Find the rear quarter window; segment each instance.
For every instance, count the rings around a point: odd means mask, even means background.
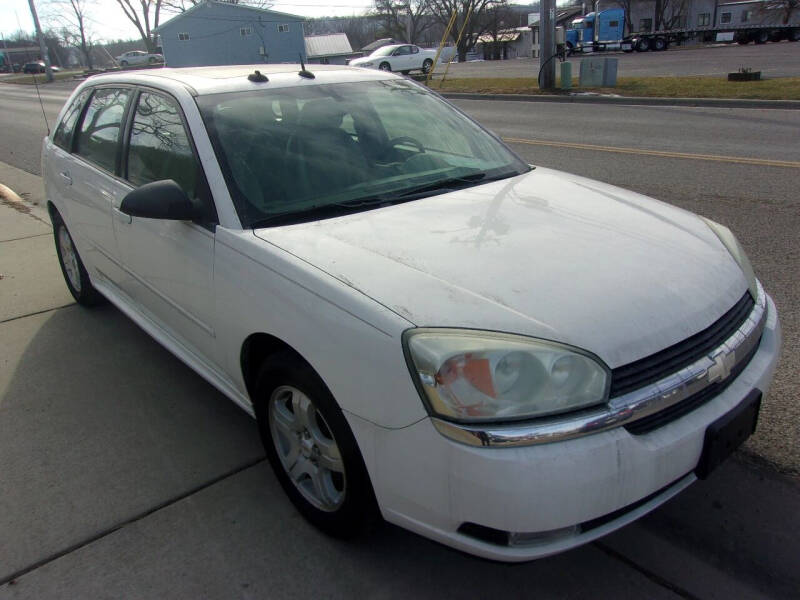
[[[116,169],[116,159],[120,130],[130,95],[130,89],[101,88],[95,91],[84,114],[77,136],[76,145],[76,153],[99,166],[113,173]]]
[[[76,124],[85,103],[90,94],[90,90],[85,90],[73,100],[61,121],[57,127],[53,137],[53,143],[64,150],[70,153],[72,146],[72,139]]]

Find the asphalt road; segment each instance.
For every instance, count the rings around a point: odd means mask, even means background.
[[[738,71],[740,67],[750,68],[754,71],[761,71],[764,78],[800,76],[800,43],[782,42],[762,45],[719,44],[711,46],[685,47],[673,47],[664,52],[627,53],[617,52],[601,54],[618,58],[618,77],[670,76],[725,75],[730,72]],[[451,64],[447,77],[536,77],[539,69],[539,59],[514,59],[503,61],[480,61]],[[575,55],[569,59],[573,64],[572,71],[574,79],[578,77],[580,60],[588,55]]]
[[[52,241],[42,223],[20,225],[28,234],[0,237],[0,272],[35,294],[2,298],[0,323],[0,598],[85,597],[325,597],[480,596],[724,598],[787,597],[800,585],[796,569],[800,540],[798,469],[798,292],[800,212],[796,193],[800,152],[796,139],[800,112],[464,101],[457,104],[501,136],[515,139],[511,146],[532,163],[582,174],[657,197],[728,224],[740,237],[781,312],[785,335],[783,361],[748,452],[643,520],[595,544],[549,559],[513,568],[472,559],[392,527],[383,528],[365,543],[346,544],[329,540],[306,525],[286,501],[262,458],[255,428],[248,418],[112,307],[89,312],[70,303],[52,255]],[[0,160],[37,174],[41,112],[33,88],[0,85]],[[49,86],[42,96],[52,119],[69,91]],[[765,460],[794,476],[785,479],[762,467]]]

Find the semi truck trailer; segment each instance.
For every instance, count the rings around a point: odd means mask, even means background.
[[[638,31],[627,31],[624,8],[614,8],[589,13],[573,20],[565,33],[565,48],[568,53],[577,52],[612,50],[632,51],[665,50],[672,44],[679,44],[691,40],[747,43],[754,42],[759,44],[784,40],[800,41],[800,7],[791,10],[780,3],[760,0],[740,2],[730,2],[709,6],[708,12],[702,12],[702,8],[691,15],[671,17],[670,22],[683,25],[652,31],[652,18],[639,19]]]

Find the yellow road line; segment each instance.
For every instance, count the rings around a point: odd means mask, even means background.
[[[800,162],[730,156],[686,153],[608,146],[544,140],[504,137],[503,140],[508,143],[569,148],[583,150],[652,156],[671,158],[687,159],[729,163],[790,168],[800,168]]]

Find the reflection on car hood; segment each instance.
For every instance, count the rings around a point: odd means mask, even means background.
[[[693,214],[622,189],[540,167],[526,175],[358,214],[311,223],[257,230],[256,235],[314,265],[384,305],[418,326],[466,327],[520,333],[568,343],[596,353],[612,368],[658,351],[707,327],[739,299],[748,286],[739,268],[709,228]]]

